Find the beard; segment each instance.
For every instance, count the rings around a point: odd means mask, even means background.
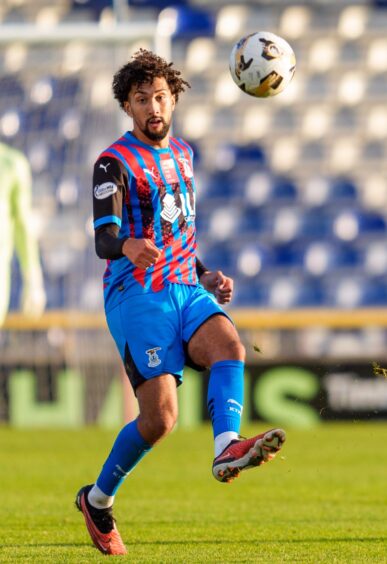
[[[148,119],[147,121],[144,129],[141,129],[142,133],[151,140],[157,142],[163,140],[167,135],[169,131],[171,123],[166,123],[164,119],[160,117],[161,118],[157,118],[162,122],[162,126],[161,130],[157,131],[151,131],[148,126],[148,124],[152,118]]]

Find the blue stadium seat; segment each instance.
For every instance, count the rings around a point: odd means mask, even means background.
[[[60,105],[54,104],[48,104],[44,106],[31,107],[25,115],[24,126],[24,130],[28,132],[29,131],[39,132],[43,130],[53,129],[57,129],[62,116],[63,110]]]
[[[337,129],[344,130],[353,130],[357,125],[358,119],[358,115],[355,109],[348,107],[341,107],[337,109],[337,110],[334,116],[334,124]]]
[[[14,106],[21,105],[25,98],[25,92],[23,84],[20,78],[16,75],[4,75],[0,77],[0,85],[1,99],[7,101],[8,104],[11,99]]]
[[[70,13],[71,15],[78,16],[78,15],[85,19],[90,20],[98,21],[102,12],[106,8],[113,6],[113,0],[72,0],[71,4]]]
[[[371,6],[377,9],[387,9],[387,0],[371,0],[370,2]]]
[[[355,181],[349,177],[343,177],[338,177],[330,179],[330,184],[329,195],[328,197],[330,202],[336,204],[341,202],[347,204],[351,202],[356,202],[358,195],[358,189]]]
[[[284,309],[320,306],[323,302],[323,293],[320,283],[314,279],[298,275],[294,276],[287,275],[282,277],[276,277],[271,281],[268,293],[268,306],[277,309]]]
[[[209,175],[206,194],[206,198],[227,198],[234,195],[234,188],[232,184],[231,177],[230,173],[225,171],[217,171]]]
[[[234,278],[234,283],[233,306],[236,307],[267,307],[268,299],[268,286],[260,282],[260,279],[251,280],[251,278],[247,278],[240,276]]]
[[[183,6],[189,4],[189,0],[127,0],[129,7],[140,8],[156,8],[160,10],[168,7]]]
[[[303,144],[302,149],[301,155],[300,162],[313,161],[319,161],[323,160],[326,154],[326,146],[323,142],[317,141],[308,141]]]
[[[335,272],[346,269],[355,271],[362,266],[362,256],[357,247],[350,244],[340,244],[331,242],[319,241],[307,245],[304,250],[302,264],[303,268],[310,274],[316,276],[322,276],[331,271]]]
[[[303,266],[304,252],[304,245],[297,241],[295,242],[279,244],[274,245],[272,249],[273,255],[273,266],[277,268],[284,269],[288,270],[294,268],[299,268]]]
[[[272,206],[266,206],[262,211],[262,215],[261,219],[265,231],[275,237],[278,242],[284,242],[297,241],[301,239],[310,240],[325,238],[331,236],[331,226],[332,220],[330,212],[324,208],[314,209],[306,209],[300,206],[288,206],[280,207],[276,204]]]
[[[272,250],[269,245],[258,242],[249,242],[245,244],[238,247],[240,248],[236,251],[237,257],[237,268],[240,276],[247,278],[253,278],[262,272],[270,270],[274,263],[274,258]]]
[[[81,81],[80,77],[76,76],[70,76],[72,77],[53,78],[53,85],[54,93],[55,97],[66,98],[73,98],[77,95],[80,90],[81,86]]]
[[[305,90],[305,94],[307,98],[320,99],[324,99],[329,93],[329,81],[328,77],[323,74],[312,74],[307,78]]]
[[[354,308],[359,307],[387,306],[387,287],[385,279],[371,278],[367,278],[360,274],[359,276],[343,277],[328,277],[324,282],[324,289],[327,305],[334,307]]]
[[[224,242],[211,244],[205,244],[204,242],[199,247],[198,256],[205,266],[212,270],[220,270],[229,275],[236,273],[236,256],[232,249],[232,246]]]
[[[382,97],[384,92],[386,92],[387,84],[387,78],[383,72],[382,74],[378,74],[373,76],[369,76],[367,80],[366,99],[371,100]]]
[[[270,197],[272,201],[289,202],[296,202],[298,195],[298,191],[297,186],[293,179],[289,177],[283,176],[274,177],[274,179],[271,192]]]
[[[375,235],[382,234],[386,233],[387,229],[386,219],[383,214],[373,211],[358,209],[350,211],[352,214],[358,225],[359,235]]]
[[[189,39],[199,37],[213,37],[215,33],[216,18],[214,13],[202,7],[195,7],[181,4],[183,5],[172,5],[170,9],[176,11],[176,28],[172,35],[172,39]],[[163,13],[159,14],[162,18]]]
[[[383,140],[383,142],[377,141],[371,141],[373,142],[368,142],[363,145],[362,152],[362,156],[364,160],[380,160],[384,158],[386,152],[385,149],[385,144]]]
[[[257,168],[264,166],[266,162],[266,157],[264,149],[260,145],[253,143],[243,145],[239,144],[228,143],[217,146],[217,153],[215,159],[218,169],[229,171],[237,169],[247,169],[250,164],[251,166],[249,172],[251,172]]]

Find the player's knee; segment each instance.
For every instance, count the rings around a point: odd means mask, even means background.
[[[177,411],[172,410],[164,413],[155,413],[147,416],[147,418],[139,417],[141,421],[140,426],[143,432],[144,437],[150,444],[154,444],[169,434],[173,429],[177,421]]]
[[[228,342],[226,347],[225,354],[229,360],[239,360],[244,362],[246,357],[246,350],[242,342],[238,339],[233,339]]]
[[[173,429],[177,421],[177,413],[172,412],[168,412],[159,417],[155,425],[155,430],[157,434],[160,439],[169,434]]]

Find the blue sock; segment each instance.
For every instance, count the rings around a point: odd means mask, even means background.
[[[244,380],[244,362],[236,360],[226,360],[217,362],[211,367],[207,398],[207,403],[210,416],[212,421],[214,436],[215,437],[226,431],[233,431],[239,434],[243,404]]]
[[[137,420],[134,420],[123,428],[118,435],[111,451],[96,482],[98,487],[108,496],[114,496],[117,490],[126,477],[149,450],[151,450],[151,446],[143,439],[137,428]]]

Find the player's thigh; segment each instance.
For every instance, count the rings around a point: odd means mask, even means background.
[[[189,341],[188,346],[188,352],[189,356],[196,365],[209,367],[216,362],[224,360],[245,360],[245,350],[235,327],[229,318],[224,315],[216,314],[210,317],[198,328]]]
[[[125,366],[126,371],[133,387],[135,390],[146,380],[157,377],[163,374],[173,374],[177,378],[181,378],[184,365],[184,352],[180,336],[179,318],[175,310],[175,306],[168,296],[168,292],[142,295],[132,297],[119,304],[115,309],[107,314],[109,328],[116,343]]]

